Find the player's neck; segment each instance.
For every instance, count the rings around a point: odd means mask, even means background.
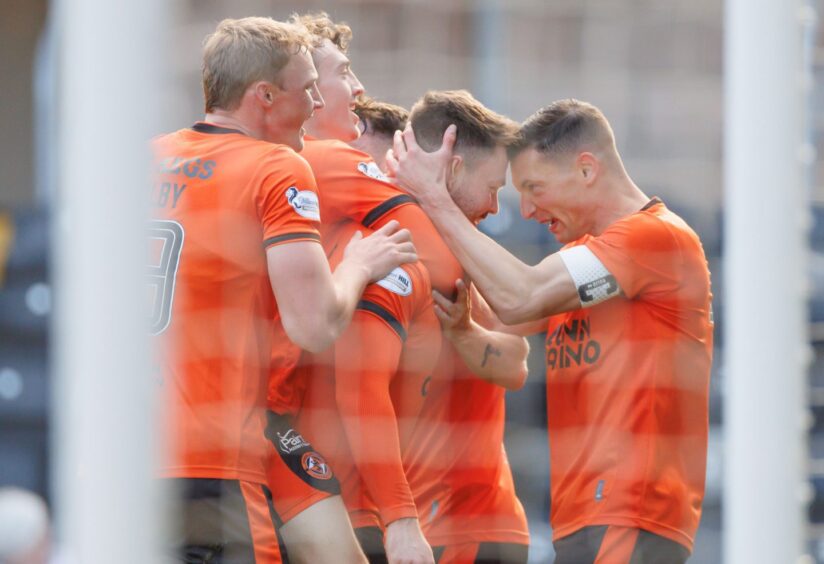
[[[593,235],[599,235],[611,225],[618,220],[638,212],[648,203],[650,198],[640,190],[628,176],[621,176],[614,179],[607,180],[598,188],[599,196],[596,200],[594,217],[596,218],[594,224]]]
[[[228,112],[217,109],[212,112],[206,114],[204,121],[217,126],[236,130],[249,136],[255,138],[260,138],[261,134],[248,124],[248,120],[244,120],[242,116],[239,116],[232,112]]]

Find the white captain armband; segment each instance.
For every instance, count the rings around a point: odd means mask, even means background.
[[[565,265],[576,287],[582,308],[590,307],[609,299],[619,294],[620,289],[615,278],[591,250],[584,245],[580,245],[571,248],[562,250],[558,253]]]

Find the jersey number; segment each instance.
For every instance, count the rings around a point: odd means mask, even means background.
[[[149,259],[149,294],[151,315],[150,320],[150,331],[152,335],[157,335],[165,331],[171,320],[171,314],[174,295],[176,276],[184,239],[184,229],[179,223],[169,220],[154,220],[149,222],[149,242],[150,246]]]

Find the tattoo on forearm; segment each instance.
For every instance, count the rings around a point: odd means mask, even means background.
[[[487,366],[486,365],[490,355],[494,355],[500,357],[502,353],[500,350],[495,348],[491,345],[487,344],[484,351],[483,358],[481,363],[481,367]]]

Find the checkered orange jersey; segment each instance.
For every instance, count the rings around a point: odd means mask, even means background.
[[[589,525],[612,525],[641,528],[691,548],[701,512],[705,476],[708,424],[708,390],[713,344],[711,310],[710,278],[702,246],[696,234],[656,198],[642,210],[616,222],[597,237],[585,237],[572,245],[587,245],[615,278],[623,294],[594,306],[550,318],[546,342],[547,400],[551,466],[552,523],[556,540]]]
[[[440,236],[431,221],[410,196],[388,181],[371,157],[338,140],[317,140],[307,138],[301,155],[308,161],[314,173],[321,195],[321,213],[325,225],[332,225],[344,219],[356,222],[373,229],[378,229],[391,219],[399,221],[402,227],[410,229],[420,261],[427,266],[433,288],[450,297],[455,289],[455,281],[463,275],[462,269]],[[437,268],[430,267],[437,263]]]
[[[267,247],[294,242],[319,242],[317,194],[314,178],[306,162],[290,148],[253,139],[237,131],[199,122],[194,126],[155,139],[157,178],[153,194],[154,210],[151,231],[152,328],[157,347],[156,371],[163,388],[166,414],[164,423],[170,449],[160,472],[167,477],[235,479],[266,483],[263,465],[266,448],[263,412],[273,329],[281,324],[267,272]],[[278,342],[286,356],[297,355],[297,349],[286,340]]]
[[[443,350],[421,418],[421,423],[415,430],[407,456],[409,467],[409,479],[415,493],[423,531],[432,547],[474,542],[529,544],[529,536],[526,515],[516,494],[511,471],[503,443],[505,419],[505,390],[478,378],[470,371],[453,347],[447,344]]]
[[[417,516],[413,497],[406,479],[402,456],[417,421],[441,346],[440,324],[434,314],[428,273],[420,263],[402,265],[378,283],[367,286],[350,324],[335,344],[333,353],[318,355],[298,422],[300,430],[329,458],[342,484],[342,491],[357,527],[357,513],[372,507],[365,499],[371,499],[383,523],[387,524],[400,518]],[[360,225],[347,221],[324,235],[332,267],[340,262],[346,245]]]

